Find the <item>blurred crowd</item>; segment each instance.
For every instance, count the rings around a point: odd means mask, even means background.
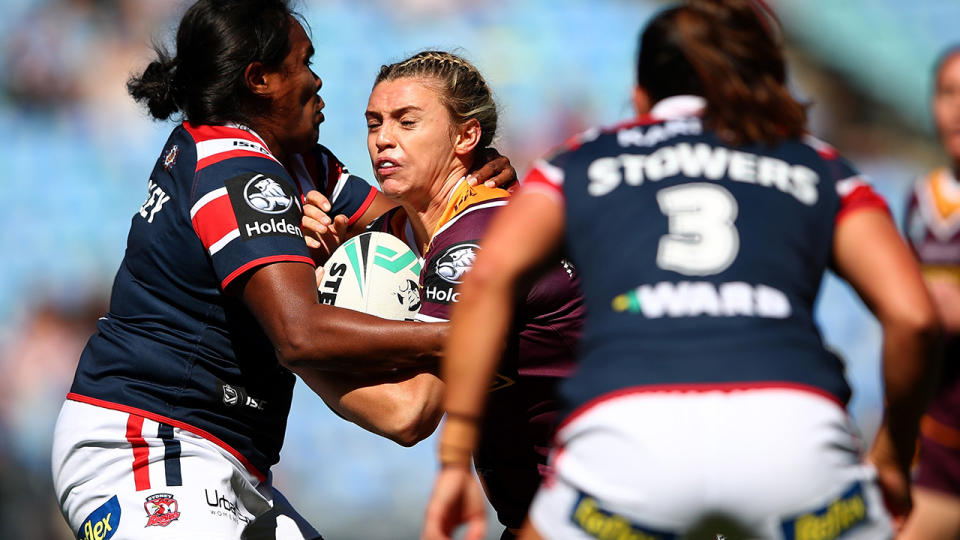
[[[148,121],[126,94],[124,83],[132,71],[145,63],[153,43],[169,43],[172,27],[186,3],[177,0],[5,0],[0,33],[0,125],[7,139],[0,155],[0,248],[5,254],[0,275],[0,538],[70,539],[53,499],[49,468],[51,430],[82,347],[106,308],[109,286],[120,259],[129,220],[145,196],[149,166],[169,127]],[[643,22],[662,2],[578,1],[476,2],[433,0],[304,2],[300,5],[318,50],[314,68],[324,80],[325,122],[320,139],[362,177],[372,178],[363,143],[365,99],[378,67],[422,47],[457,48],[487,73],[505,120],[497,146],[523,173],[530,161],[589,125],[626,119],[632,75],[633,37]],[[434,467],[431,440],[406,450],[366,433],[330,414],[316,397],[298,387],[276,481],[293,500],[306,501],[303,511],[330,538],[396,538],[415,536]],[[796,91],[811,103],[812,131],[835,145],[871,177],[899,216],[911,178],[941,161],[936,141],[924,118],[906,115],[897,102],[885,102],[808,46],[810,28],[798,29],[785,22]],[[867,439],[876,427],[880,396],[878,367],[879,329],[842,283],[828,279],[818,314],[827,341],[846,357],[855,392],[853,412]],[[929,54],[913,62],[926,78],[938,43],[931,44]],[[902,15],[909,12],[909,2],[885,2]]]

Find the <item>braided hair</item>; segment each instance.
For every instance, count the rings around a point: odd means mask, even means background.
[[[440,96],[441,103],[445,106],[455,123],[462,124],[471,119],[476,119],[481,126],[481,136],[476,148],[481,149],[490,146],[496,133],[498,118],[498,112],[490,88],[476,67],[462,57],[445,51],[425,50],[395,64],[383,65],[374,83],[374,87],[382,82],[405,78],[424,78],[436,83]]]

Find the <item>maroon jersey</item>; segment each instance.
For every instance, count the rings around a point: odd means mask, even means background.
[[[950,169],[942,168],[916,180],[908,205],[904,227],[927,277],[953,279],[960,284],[960,183]],[[921,485],[960,496],[960,334],[947,334],[946,339],[939,389],[921,424],[921,448],[916,482]]]
[[[475,464],[488,496],[502,523],[511,528],[520,528],[546,467],[546,460],[560,406],[555,391],[558,381],[569,374],[573,365],[584,316],[584,309],[575,272],[569,264],[560,261],[528,288],[517,307],[515,319],[490,391],[480,444],[475,456]],[[454,190],[429,245],[420,277],[422,307],[417,319],[426,322],[447,322],[452,304],[459,300],[457,288],[481,247],[480,241],[496,211],[507,203],[507,191],[482,186],[472,187],[462,181]],[[371,229],[391,232],[401,237],[413,238],[402,210],[395,209],[371,225]]]

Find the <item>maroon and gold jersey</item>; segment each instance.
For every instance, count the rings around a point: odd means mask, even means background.
[[[912,247],[921,263],[924,274],[927,278],[953,280],[960,285],[960,183],[953,172],[945,167],[933,171],[915,182],[907,208],[904,227]],[[920,456],[916,478],[917,484],[960,496],[960,335],[948,334],[945,341],[939,388],[935,397],[921,423],[921,437]]]
[[[491,387],[480,445],[475,456],[476,467],[500,522],[511,528],[520,528],[546,466],[546,459],[559,409],[554,387],[572,370],[584,316],[584,309],[575,272],[569,264],[560,261],[529,287],[518,304],[511,332]],[[422,306],[417,319],[426,322],[448,321],[451,307],[459,298],[457,288],[482,246],[480,240],[498,209],[507,204],[509,193],[504,190],[482,186],[471,187],[461,180],[451,195],[426,251],[420,281]],[[371,225],[371,229],[389,232],[406,239],[413,238],[402,209],[393,210]],[[418,254],[415,242],[408,242]]]

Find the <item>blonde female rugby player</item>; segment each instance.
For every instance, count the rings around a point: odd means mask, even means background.
[[[440,51],[425,51],[400,62],[381,67],[367,105],[368,148],[378,182],[387,197],[400,205],[374,222],[371,229],[391,232],[405,240],[424,261],[420,279],[421,308],[418,318],[424,322],[445,322],[459,297],[458,286],[482,247],[478,242],[494,215],[505,206],[509,192],[484,185],[471,186],[464,178],[477,158],[477,150],[488,146],[496,133],[497,111],[489,87],[476,67],[459,56]],[[572,268],[555,257],[541,277],[517,289],[518,315],[497,350],[497,366],[487,386],[490,396],[489,413],[479,429],[486,435],[472,457],[489,499],[505,528],[502,538],[513,538],[523,523],[529,504],[540,482],[558,410],[554,387],[570,371],[583,320],[583,304]],[[320,394],[343,416],[376,433],[384,434],[384,410],[398,395],[407,397],[406,411],[417,419],[406,443],[413,443],[433,432],[439,418],[442,382],[432,373],[412,373],[409,380],[374,385],[366,381],[341,381]],[[453,415],[449,422],[477,421]],[[471,449],[457,456],[471,461]],[[318,210],[308,206],[307,215]]]

